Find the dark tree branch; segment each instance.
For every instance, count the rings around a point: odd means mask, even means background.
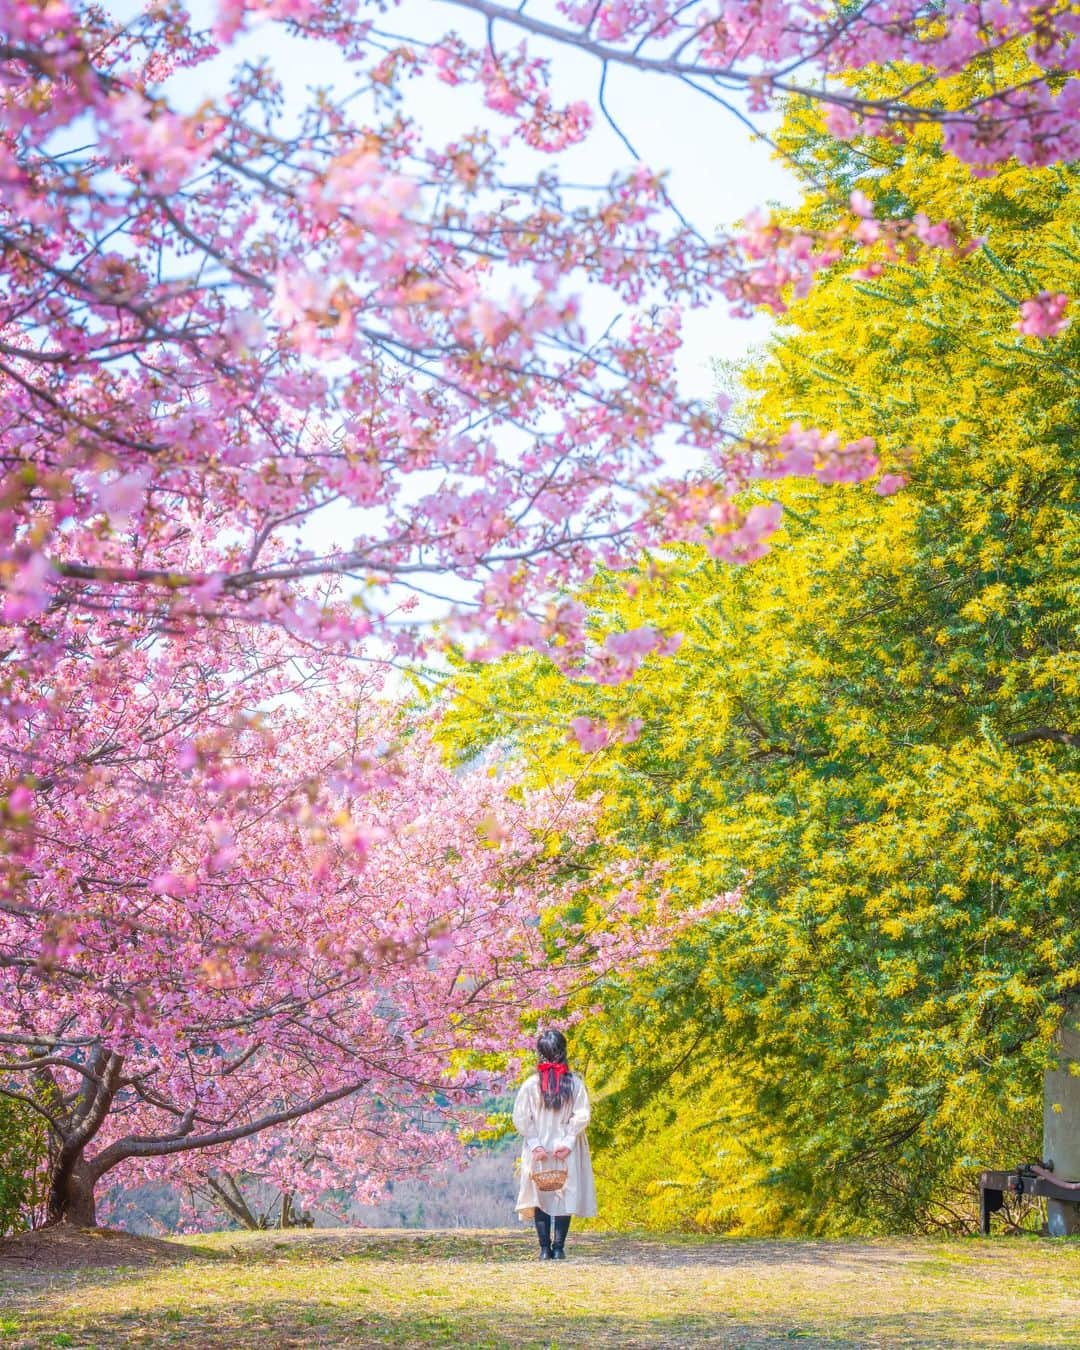
[[[320,1095],[294,1106],[237,1126],[206,1133],[165,1136],[131,1136],[117,1141],[102,1151],[91,1163],[95,1180],[125,1159],[132,1157],[155,1157],[210,1147],[249,1137],[264,1130],[302,1117],[354,1094],[364,1086],[364,1081],[359,1081]]]
[[[1068,746],[1072,748],[1080,748],[1080,734],[1052,728],[1040,726],[1006,737],[1005,742],[1010,748],[1038,741],[1048,741]]]

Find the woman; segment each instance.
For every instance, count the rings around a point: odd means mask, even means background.
[[[597,1213],[594,1181],[585,1130],[590,1118],[589,1100],[583,1081],[567,1067],[567,1042],[562,1033],[553,1030],[542,1032],[537,1041],[538,1069],[520,1088],[513,1109],[514,1125],[524,1139],[521,1160],[521,1181],[516,1207],[520,1219],[533,1218],[540,1246],[540,1259],[562,1259],[572,1216],[592,1217]],[[531,1177],[534,1163],[550,1156],[565,1163],[568,1178],[559,1191],[540,1191]]]

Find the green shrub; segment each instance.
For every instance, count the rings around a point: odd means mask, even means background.
[[[31,1227],[39,1220],[43,1207],[45,1168],[47,1144],[44,1122],[22,1103],[0,1096],[0,1236]]]

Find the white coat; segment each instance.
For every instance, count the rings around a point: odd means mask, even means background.
[[[553,1216],[571,1215],[591,1218],[597,1214],[596,1193],[586,1132],[591,1113],[588,1096],[583,1080],[575,1073],[572,1078],[573,1089],[571,1101],[556,1111],[543,1106],[538,1075],[534,1073],[520,1088],[513,1109],[514,1126],[523,1137],[521,1160],[521,1178],[516,1207],[520,1219],[530,1219],[536,1207]],[[558,1192],[540,1192],[531,1178],[532,1151],[539,1146],[550,1154],[562,1146],[571,1149],[566,1162],[568,1174],[564,1187]]]

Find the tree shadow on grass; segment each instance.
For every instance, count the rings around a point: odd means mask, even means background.
[[[684,1316],[626,1317],[577,1314],[563,1317],[551,1311],[528,1318],[491,1313],[388,1313],[315,1306],[303,1301],[274,1301],[255,1309],[236,1306],[68,1318],[60,1315],[49,1325],[39,1316],[21,1320],[0,1314],[0,1343],[15,1350],[42,1350],[46,1347],[182,1347],[186,1350],[325,1350],[341,1350],[345,1347],[468,1347],[472,1350],[566,1350],[570,1347],[629,1350],[650,1347],[716,1346],[753,1348],[791,1344],[849,1350],[872,1342],[814,1336],[809,1329],[752,1327]]]
[[[517,1230],[408,1230],[319,1229],[253,1234],[217,1235],[218,1250],[245,1261],[354,1259],[375,1261],[449,1259],[461,1261],[520,1262],[534,1251],[535,1241],[531,1226]],[[568,1245],[576,1260],[591,1264],[731,1267],[753,1261],[773,1265],[787,1262],[810,1265],[845,1263],[902,1264],[925,1259],[926,1252],[892,1242],[878,1246],[865,1242],[822,1241],[638,1236],[573,1230]]]
[[[939,1313],[839,1314],[827,1328],[808,1319],[798,1323],[771,1317],[672,1315],[562,1314],[552,1305],[528,1315],[466,1310],[388,1312],[295,1299],[270,1299],[258,1305],[221,1303],[135,1312],[47,1316],[44,1311],[13,1317],[0,1313],[0,1343],[12,1350],[65,1346],[83,1350],[130,1346],[198,1350],[341,1350],[345,1347],[469,1347],[478,1350],[569,1350],[570,1346],[633,1350],[709,1346],[746,1350],[799,1344],[811,1350],[953,1350],[957,1347],[1023,1346],[1027,1350],[1077,1350],[1080,1334],[1064,1329],[1032,1325],[1028,1332],[1018,1320],[988,1311],[950,1316]],[[553,1304],[557,1305],[557,1286],[552,1289]]]
[[[953,1262],[991,1275],[997,1261],[1012,1262],[1021,1244],[1042,1256],[1054,1256],[1045,1243],[1016,1239],[966,1240],[963,1249],[929,1240],[882,1239],[875,1241],[789,1239],[773,1240],[686,1236],[616,1235],[595,1231],[571,1232],[568,1248],[576,1264],[621,1266],[637,1265],[666,1269],[697,1267],[725,1270],[756,1266],[766,1269],[807,1266],[832,1272],[877,1273],[896,1267],[914,1267]],[[418,1262],[437,1260],[507,1264],[529,1261],[536,1247],[532,1229],[514,1230],[405,1230],[322,1229],[235,1235],[235,1241],[220,1233],[214,1253],[249,1262],[401,1261]]]
[[[95,1272],[99,1270],[140,1271],[163,1268],[183,1263],[224,1259],[218,1252],[201,1246],[184,1244],[107,1229],[88,1229],[60,1224],[10,1236],[0,1240],[0,1298],[13,1291],[26,1293],[35,1290],[46,1290],[57,1284],[70,1283],[72,1277],[82,1271]]]
[[[1024,1346],[1029,1350],[1080,1350],[1080,1319],[1074,1331],[1065,1276],[1078,1252],[1010,1243],[978,1244],[681,1241],[573,1233],[566,1265],[539,1266],[522,1231],[394,1232],[334,1230],[295,1233],[219,1234],[205,1240],[216,1262],[202,1263],[200,1245],[176,1243],[173,1250],[196,1260],[135,1269],[46,1271],[32,1284],[0,1292],[0,1347],[181,1347],[185,1350],[287,1350],[291,1347],[585,1347],[773,1347],[796,1343],[811,1347],[935,1350],[958,1347]]]

